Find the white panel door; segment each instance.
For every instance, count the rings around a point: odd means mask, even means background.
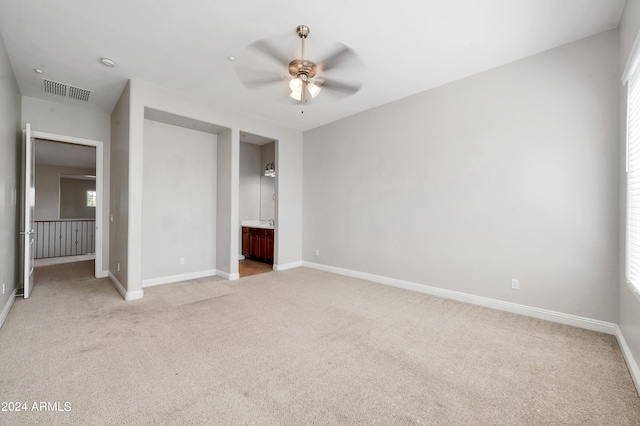
[[[34,230],[35,183],[35,160],[34,145],[30,126],[27,122],[24,132],[23,150],[23,164],[22,221],[21,237],[22,245],[22,276],[23,292],[24,298],[28,298],[33,288],[34,280],[33,276],[35,248],[34,239],[35,235]]]

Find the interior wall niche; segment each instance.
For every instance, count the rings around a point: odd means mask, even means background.
[[[96,208],[95,204],[96,182],[95,176],[65,175],[60,175],[60,219],[95,219]]]

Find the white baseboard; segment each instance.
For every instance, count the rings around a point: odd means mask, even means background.
[[[282,271],[295,268],[302,266],[306,262],[299,261],[285,264],[274,264],[272,268],[276,271]]]
[[[109,272],[107,271],[103,271],[98,275],[97,274],[96,278],[108,278],[109,276]]]
[[[144,293],[142,289],[135,291],[127,291],[125,295],[125,300],[128,301],[140,299],[142,299],[144,295]]]
[[[240,260],[244,260],[245,258],[245,256],[243,255],[239,255],[238,259]]]
[[[155,278],[142,280],[142,288],[183,281],[201,278],[212,276],[214,276],[217,274],[217,270],[208,270],[204,271],[200,271],[191,273]]]
[[[635,385],[638,393],[640,396],[640,368],[637,363],[630,349],[627,344],[621,329],[616,325],[616,337],[618,341],[620,348],[629,370],[630,374]]]
[[[612,323],[574,315],[498,300],[470,294],[411,282],[363,272],[303,261],[302,266],[362,279],[436,296],[522,315],[550,321],[608,334],[616,335],[617,324]]]
[[[11,308],[14,302],[16,297],[17,289],[14,289],[11,294],[4,307],[0,313],[0,326],[1,328],[5,320],[8,315]]]
[[[216,269],[215,274],[215,275],[230,281],[237,280],[241,277],[240,276],[238,272],[229,274],[229,273],[223,271],[217,270]]]
[[[128,301],[133,300],[139,299],[143,298],[143,290],[131,291],[127,291],[124,287],[114,275],[109,271],[108,276],[109,278],[123,298]]]
[[[108,276],[110,280],[114,285],[123,298],[126,300],[126,291],[125,289],[116,277],[110,272],[108,272]]]

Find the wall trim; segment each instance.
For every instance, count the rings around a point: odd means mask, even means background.
[[[427,294],[463,302],[545,320],[612,335],[616,335],[617,324],[555,311],[533,307],[465,293],[387,277],[368,273],[310,262],[303,261],[302,266],[366,280]]]
[[[622,353],[635,386],[639,396],[640,394],[640,368],[637,363],[630,349],[627,344],[621,329],[616,324],[616,333],[615,335],[617,339]]]
[[[217,271],[215,269],[211,270],[208,270],[190,273],[182,274],[175,275],[142,280],[142,288],[165,284],[195,279],[213,276],[215,276]]]
[[[274,264],[272,268],[276,271],[282,271],[295,268],[302,266],[309,266],[303,264],[306,262],[298,261],[297,262],[293,262],[284,264]],[[321,265],[319,266],[323,266],[325,265]],[[315,268],[318,269],[320,268]]]
[[[96,278],[109,278],[109,271],[103,271],[98,275],[97,274]]]
[[[124,287],[114,275],[109,271],[108,276],[110,280],[114,285],[123,298],[127,301],[139,299],[143,298],[143,290],[133,291],[132,292],[126,291]]]
[[[12,307],[16,297],[17,291],[17,289],[14,289],[10,295],[4,307],[0,313],[0,326],[1,328],[3,324],[8,315],[11,308]]]
[[[214,275],[215,275],[230,281],[238,280],[240,277],[238,272],[234,273],[228,273],[220,270],[216,270]]]

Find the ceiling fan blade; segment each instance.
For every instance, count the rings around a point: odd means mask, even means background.
[[[279,76],[268,77],[251,79],[242,80],[242,83],[247,87],[251,89],[257,89],[261,88],[275,84],[283,83],[283,78]]]
[[[245,66],[240,66],[236,68],[236,72],[242,84],[249,89],[260,89],[278,84],[286,81],[285,76],[276,72],[271,72],[253,67]]]
[[[344,63],[354,59],[358,59],[358,57],[353,50],[346,46],[340,44],[340,47],[335,50],[325,58],[317,63],[324,72],[337,67]]]
[[[354,84],[344,83],[332,80],[325,79],[321,84],[321,88],[325,88],[331,90],[337,91],[347,95],[353,94],[360,90],[362,84]]]
[[[274,45],[269,42],[265,40],[259,40],[249,45],[249,47],[274,61],[279,65],[283,66],[286,70],[291,59],[289,58],[275,47]]]

